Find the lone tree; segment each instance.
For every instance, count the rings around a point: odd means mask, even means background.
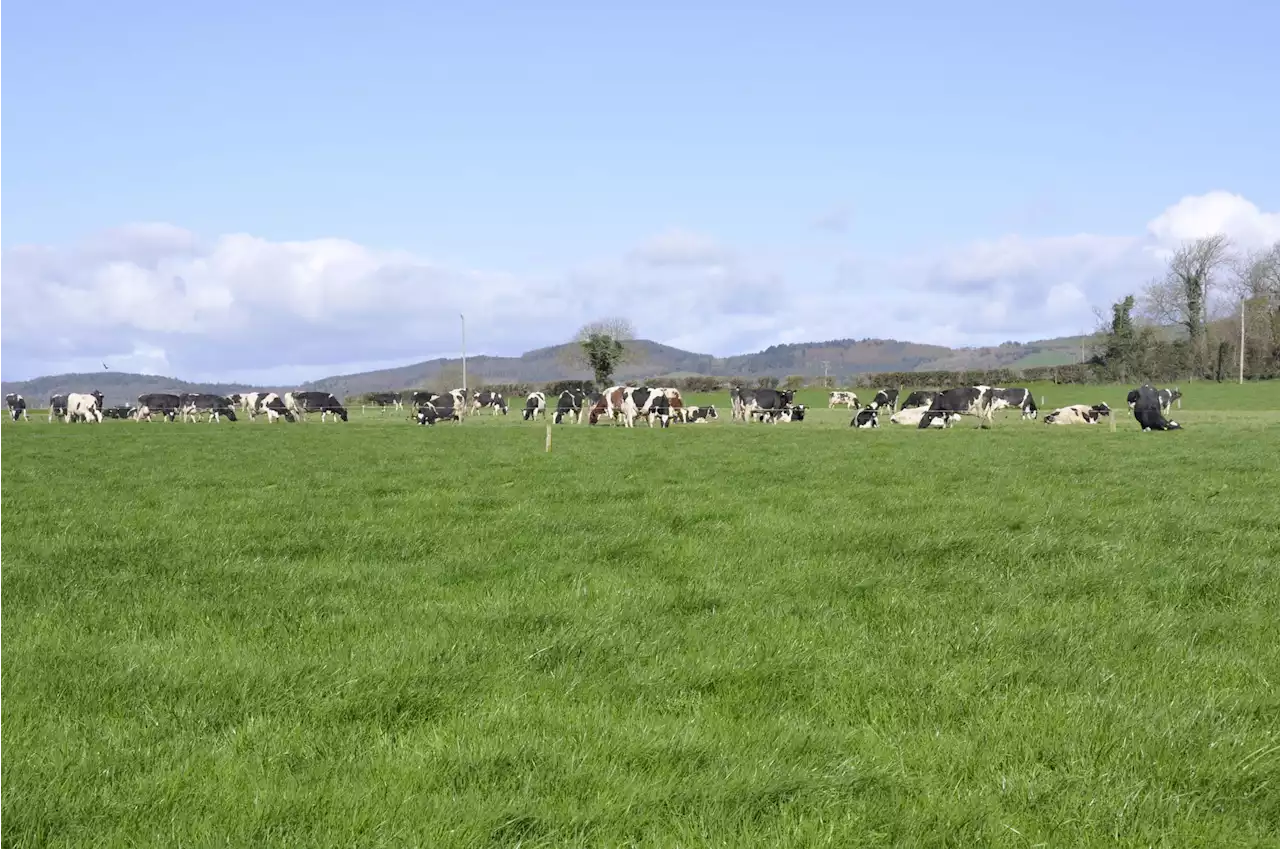
[[[612,318],[593,321],[580,328],[575,338],[577,344],[573,358],[578,365],[584,366],[592,371],[598,388],[603,389],[609,385],[611,376],[622,364],[631,360],[633,352],[622,343],[634,341],[636,334],[634,328],[628,320],[620,318]]]
[[[1225,235],[1219,234],[1184,243],[1175,253],[1163,278],[1155,281],[1148,287],[1144,297],[1144,312],[1159,323],[1179,325],[1187,330],[1193,363],[1193,370],[1198,376],[1204,373],[1208,358],[1206,335],[1209,303],[1219,273],[1232,262],[1231,243]]]

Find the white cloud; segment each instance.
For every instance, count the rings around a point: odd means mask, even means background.
[[[966,346],[1077,333],[1093,326],[1092,309],[1138,289],[1161,268],[1159,252],[1178,240],[1223,230],[1245,248],[1280,239],[1280,218],[1233,194],[1216,192],[1180,200],[1130,236],[1082,234],[1043,238],[1009,235],[926,256],[848,260],[821,278],[788,273],[700,234],[676,230],[661,233],[618,260],[541,276],[445,267],[408,253],[379,251],[342,239],[278,243],[239,233],[208,240],[168,224],[137,225],[110,230],[79,246],[20,246],[3,251],[3,349],[5,377],[14,379],[67,370],[96,370],[104,360],[115,370],[165,372],[182,377],[278,383],[427,359],[460,348],[459,312],[466,314],[469,352],[511,354],[561,341],[586,320],[607,315],[630,316],[643,336],[698,351],[722,355],[758,350],[779,342],[874,336]]]

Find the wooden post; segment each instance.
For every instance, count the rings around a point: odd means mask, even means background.
[[[545,453],[550,453],[552,449],[552,427],[550,423],[546,424]]]
[[[1108,416],[1109,422],[1109,426],[1110,432],[1115,433],[1117,429],[1116,420],[1116,414],[1113,410]]]

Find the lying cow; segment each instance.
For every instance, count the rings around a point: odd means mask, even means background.
[[[718,416],[715,405],[707,406],[691,407],[685,408],[685,421],[689,423],[705,423],[718,419]]]
[[[104,417],[113,419],[122,420],[132,419],[138,413],[138,408],[127,405],[119,405],[114,407],[104,408],[103,413]]]
[[[877,408],[869,405],[857,413],[850,422],[850,426],[859,429],[865,429],[878,428],[878,418],[879,412]]]
[[[850,409],[856,408],[859,404],[858,396],[853,392],[849,391],[833,391],[829,393],[829,402],[828,409],[832,409],[843,404]]]
[[[29,416],[27,412],[27,404],[22,395],[15,393],[6,394],[6,401],[12,420],[16,422],[20,417],[25,421],[29,421]]]
[[[1091,406],[1081,404],[1071,405],[1054,410],[1045,416],[1043,420],[1045,424],[1060,425],[1083,424],[1097,424],[1102,417],[1111,415],[1110,407],[1103,403],[1098,405]]]
[[[1134,417],[1142,427],[1143,432],[1154,430],[1161,431],[1182,429],[1180,425],[1174,421],[1166,420],[1163,414],[1162,397],[1151,385],[1143,385],[1136,390],[1138,395],[1133,407]]]
[[[892,415],[889,420],[894,424],[918,427],[920,422],[928,412],[928,407],[914,406],[916,407],[905,407]],[[960,420],[960,415],[953,413],[946,414],[932,418],[929,426],[939,428],[949,427]]]
[[[993,411],[993,393],[991,387],[983,385],[960,387],[946,390],[938,394],[917,425],[918,429],[927,429],[936,419],[941,418],[945,421],[951,418],[952,414],[963,416],[968,414],[978,418],[980,427],[991,426]]]
[[[460,417],[453,406],[446,402],[453,399],[449,396],[444,396],[446,400],[438,405],[428,403],[419,407],[416,414],[417,424],[427,426],[434,426],[437,421],[449,421],[460,422]]]

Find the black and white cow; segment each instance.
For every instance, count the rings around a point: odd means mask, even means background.
[[[65,418],[67,415],[67,396],[64,394],[55,394],[50,397],[49,404],[49,414],[48,419],[50,423],[56,418]]]
[[[327,421],[329,415],[333,415],[335,420],[349,421],[347,411],[332,393],[316,391],[285,392],[284,403],[297,420],[304,421],[307,413],[321,412],[321,422]]]
[[[877,410],[883,408],[887,408],[891,413],[894,411],[899,394],[899,390],[895,389],[882,389],[877,392],[873,399],[868,405],[866,409]]]
[[[928,406],[914,406],[901,409],[892,415],[889,420],[894,424],[918,427],[920,422],[928,413]],[[960,419],[960,415],[955,413],[948,413],[941,416],[932,418],[929,427],[944,428],[951,426]]]
[[[67,412],[66,419],[68,423],[82,420],[100,423],[104,420],[102,414],[103,394],[99,391],[95,390],[90,393],[69,393],[67,397]]]
[[[480,391],[473,394],[472,407],[475,412],[488,407],[492,415],[496,415],[500,412],[504,415],[508,414],[509,407],[502,393],[491,391]]]
[[[159,415],[171,422],[175,419],[182,407],[182,397],[176,394],[166,393],[146,393],[138,396],[138,412],[136,419],[140,422],[145,421],[150,422],[153,415]]]
[[[902,404],[900,410],[906,410],[914,408],[928,408],[932,403],[938,392],[933,390],[917,390],[910,393]]]
[[[1045,424],[1058,425],[1081,424],[1097,424],[1104,416],[1110,416],[1111,412],[1108,405],[1102,403],[1091,407],[1083,404],[1072,405],[1056,409],[1045,416],[1043,420]]]
[[[971,415],[978,418],[980,427],[990,426],[992,419],[992,388],[984,385],[973,386],[948,389],[938,394],[916,427],[920,429],[929,428],[934,420],[941,418],[945,421],[951,419],[953,415]]]
[[[534,420],[540,415],[545,415],[546,407],[546,393],[539,391],[535,391],[527,394],[523,417],[525,421]]]
[[[743,390],[740,396],[743,410],[743,420],[756,420],[776,423],[782,413],[789,411],[794,399],[794,391],[788,390],[759,389],[755,390]]]
[[[1157,430],[1157,431],[1182,429],[1180,425],[1174,421],[1166,420],[1163,414],[1162,399],[1158,391],[1149,385],[1144,385],[1135,390],[1139,394],[1134,404],[1133,410],[1134,416],[1141,426],[1143,431]]]
[[[223,416],[234,423],[237,419],[234,410],[235,405],[229,397],[214,394],[196,393],[184,395],[184,402],[181,410],[184,421],[196,421],[200,413],[207,413],[209,423],[218,423]]]
[[[1004,407],[1015,408],[1021,410],[1021,419],[1035,419],[1038,415],[1038,410],[1031,392],[1024,388],[992,388],[992,406],[993,412]]]
[[[103,417],[120,420],[125,420],[133,418],[138,412],[138,408],[127,405],[121,405],[117,406],[109,407],[103,410]]]
[[[366,404],[384,409],[390,407],[400,411],[403,407],[403,394],[398,392],[377,392],[369,393],[365,398]]]
[[[850,422],[850,426],[859,429],[879,428],[878,420],[879,408],[868,405],[857,413]]]
[[[296,416],[277,392],[260,393],[255,403],[253,415],[267,414],[269,424],[273,423],[282,418],[288,423],[296,422]]]
[[[416,418],[418,425],[434,426],[437,421],[451,421],[460,422],[460,418],[455,408],[449,402],[453,400],[451,396],[445,395],[434,404],[429,403],[421,406],[417,409]]]
[[[410,398],[410,402],[415,408],[432,402],[440,397],[440,393],[428,390],[416,390],[411,393]]]
[[[564,389],[560,394],[557,403],[553,421],[558,425],[574,418],[580,413],[587,396],[580,388]]]
[[[624,392],[623,417],[624,427],[633,427],[637,418],[646,417],[651,428],[656,418],[662,428],[669,427],[671,415],[670,400],[663,389],[645,387],[628,388]]]
[[[780,413],[774,415],[771,421],[788,422],[800,422],[804,420],[806,412],[806,406],[801,403],[796,405],[791,405]]]
[[[5,400],[12,420],[16,422],[20,418],[29,422],[29,416],[27,412],[27,403],[21,394],[11,393],[6,395]]]
[[[706,406],[690,407],[686,408],[685,419],[688,423],[705,423],[718,419],[718,414],[714,405]]]
[[[829,393],[829,402],[828,409],[832,409],[841,405],[846,405],[850,410],[859,406],[859,400],[856,394],[851,391],[833,391]]]

